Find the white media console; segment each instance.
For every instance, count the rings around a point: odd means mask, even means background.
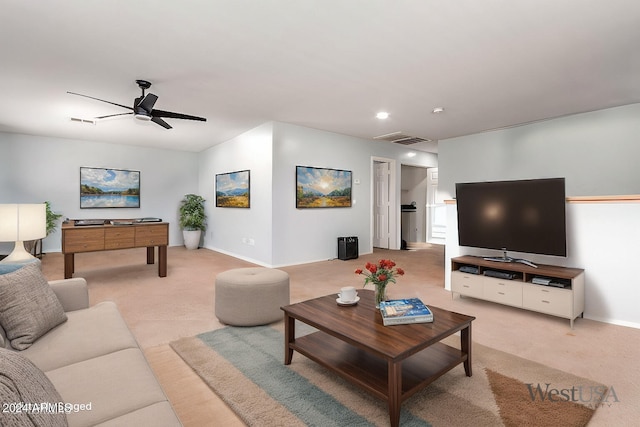
[[[481,257],[471,256],[462,256],[451,259],[451,288],[453,293],[535,311],[569,319],[571,328],[575,319],[583,314],[585,297],[584,282],[584,270],[582,269],[539,264],[537,268],[518,263],[506,263],[487,260]],[[487,275],[495,272],[513,276],[511,278],[492,277]],[[549,285],[536,284],[532,282],[552,283]],[[463,270],[476,270],[473,272],[467,272]]]

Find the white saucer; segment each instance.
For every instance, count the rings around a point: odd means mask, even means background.
[[[359,296],[356,296],[355,300],[351,301],[342,301],[339,296],[336,300],[337,304],[341,306],[350,306],[355,305],[359,302],[360,298]]]

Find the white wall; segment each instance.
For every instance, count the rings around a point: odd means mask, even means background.
[[[273,262],[272,257],[273,236],[272,231],[272,174],[273,124],[267,123],[230,140],[202,152],[198,155],[199,183],[199,194],[206,199],[205,207],[208,218],[208,227],[205,238],[205,247],[263,265],[269,265]],[[250,208],[227,208],[215,207],[215,175],[241,170],[250,170]],[[254,244],[242,243],[251,239]]]
[[[637,165],[640,154],[640,104],[572,116],[520,127],[441,141],[439,145],[440,190],[453,199],[456,182],[464,182],[547,177],[565,177],[567,196],[590,196],[640,194],[640,169]],[[567,206],[567,220],[568,258],[551,257],[514,253],[509,255],[529,259],[535,262],[585,268],[586,302],[585,317],[640,328],[640,312],[631,303],[640,299],[640,288],[629,269],[635,262],[639,229],[640,203],[579,204],[570,202]],[[456,210],[454,204],[447,207],[447,228],[445,286],[450,290],[450,258],[463,254],[478,255],[502,255],[496,251],[458,247]]]
[[[367,140],[277,122],[265,124],[199,154],[199,192],[205,199],[209,225],[205,240],[206,247],[265,266],[282,266],[337,258],[337,238],[341,236],[359,236],[360,253],[371,251],[370,226],[371,204],[371,156],[381,156],[399,160],[405,159],[411,150],[405,147]],[[349,208],[315,209],[295,209],[296,186],[295,177],[296,166],[311,166],[351,170],[354,183],[352,190],[353,206]],[[250,169],[251,189],[251,209],[214,208],[214,174]],[[413,161],[426,166],[437,166],[437,156],[429,153],[419,153]],[[243,239],[252,239],[253,245],[243,243]]]
[[[182,245],[182,238],[177,219],[179,202],[186,193],[198,192],[197,157],[196,153],[46,137],[0,133],[0,203],[40,203],[49,200],[52,211],[69,218],[122,218],[159,217],[170,223],[170,245]],[[136,170],[141,171],[141,208],[79,209],[80,166]],[[43,240],[43,248],[45,252],[61,251],[61,234],[59,226],[57,231]],[[3,244],[0,248],[0,253],[9,253],[14,244]]]
[[[337,238],[343,236],[358,236],[360,253],[367,253],[372,251],[371,231],[372,193],[371,173],[372,157],[382,157],[397,160],[396,174],[397,218],[400,219],[400,163],[409,158],[410,148],[385,142],[362,139],[283,123],[276,123],[274,129],[274,167],[273,182],[274,188],[273,221],[274,243],[274,265],[288,265],[337,258]],[[312,209],[295,209],[295,169],[297,165],[352,170],[352,208]],[[437,155],[421,152],[412,159],[413,163],[427,167],[437,166]],[[397,233],[399,247],[400,225],[398,220]]]

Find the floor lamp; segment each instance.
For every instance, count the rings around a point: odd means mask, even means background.
[[[46,204],[0,204],[0,242],[15,242],[15,246],[12,252],[7,257],[0,261],[0,263],[23,263],[36,259],[32,255],[25,250],[24,241],[41,239],[46,237]]]

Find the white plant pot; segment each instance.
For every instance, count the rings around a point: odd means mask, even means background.
[[[183,230],[183,235],[185,247],[190,250],[197,249],[199,245],[200,241],[201,234],[201,230]]]

